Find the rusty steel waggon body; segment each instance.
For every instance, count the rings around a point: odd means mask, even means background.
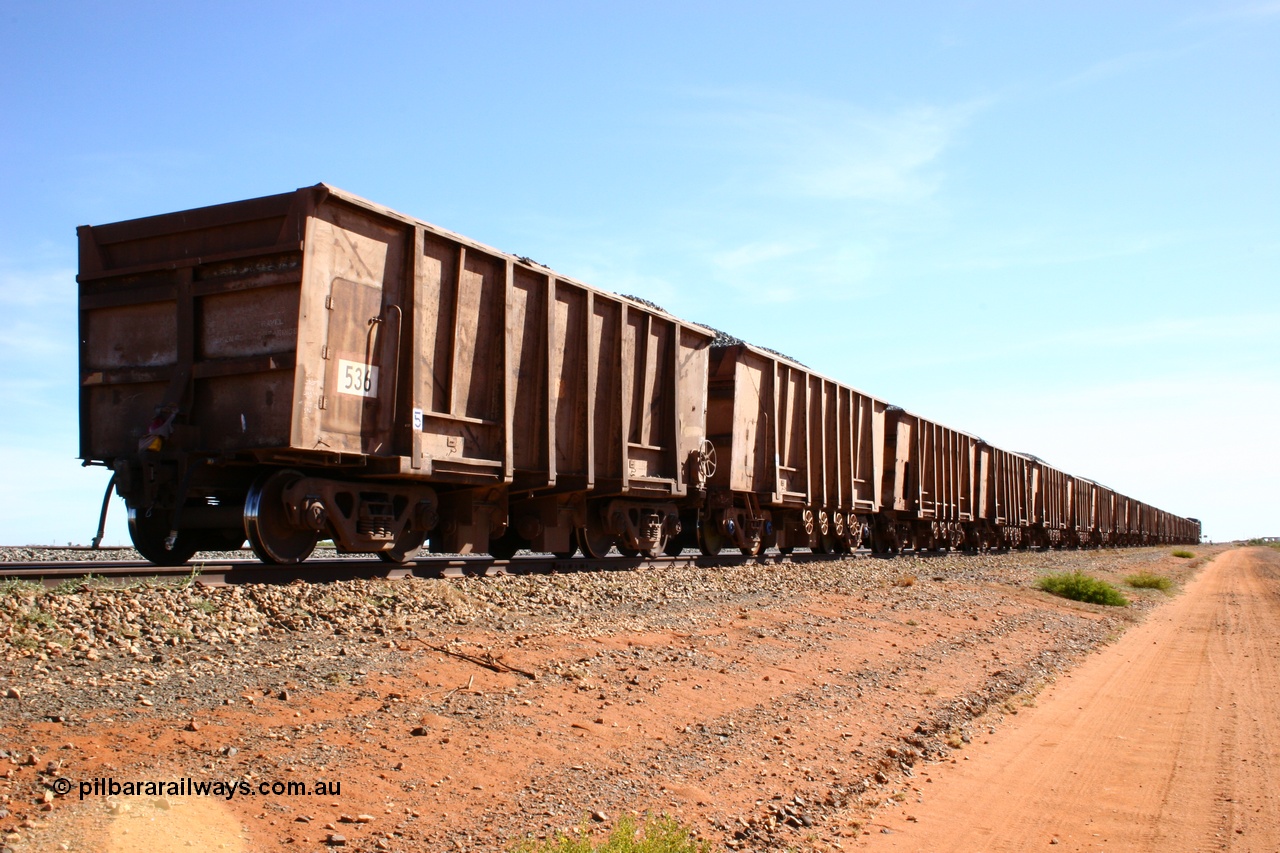
[[[710,332],[627,299],[609,294],[321,184],[293,193],[80,230],[81,456],[110,465],[129,508],[131,536],[143,555],[159,563],[186,561],[196,549],[240,546],[247,537],[262,560],[287,563],[304,559],[322,536],[347,551],[407,560],[429,535],[434,549],[456,553],[514,551],[519,544],[570,556],[578,545],[600,557],[612,547],[657,554],[679,533],[680,509],[700,493]]]
[[[1199,541],[1199,525],[885,403],[760,347],[716,344],[714,332],[643,302],[598,289],[323,184],[284,194],[79,230],[81,459],[113,469],[112,487],[127,501],[131,536],[142,555],[161,565],[185,562],[197,551],[251,546],[264,562],[299,563],[325,537],[342,551],[407,561],[428,541],[432,551],[510,556],[521,547],[563,556],[676,553],[688,546],[713,554],[728,546],[750,555],[771,547],[845,553],[857,550],[1150,544]]]
[[[750,345],[736,344],[713,349],[707,406],[709,442],[716,461],[709,481],[707,499],[696,525],[702,550],[711,555],[728,545],[750,555],[776,545],[784,554],[799,546],[832,553],[848,553],[862,545],[864,525],[881,504],[881,473],[886,403],[817,374],[788,359]]]

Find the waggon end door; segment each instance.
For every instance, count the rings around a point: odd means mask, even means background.
[[[308,364],[306,383],[301,399],[316,400],[316,416],[300,426],[295,422],[295,447],[300,436],[306,449],[377,455],[392,455],[392,425],[396,404],[399,350],[406,333],[402,308],[405,267],[406,230],[371,214],[330,200],[319,206],[309,223],[306,255],[307,277],[303,311],[305,316],[300,324],[299,365]]]

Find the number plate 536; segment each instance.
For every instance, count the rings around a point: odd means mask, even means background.
[[[338,366],[337,389],[338,393],[370,398],[377,398],[379,368],[375,365],[370,365],[343,359],[338,359]]]

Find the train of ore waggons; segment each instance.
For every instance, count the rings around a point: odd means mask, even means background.
[[[565,557],[672,553],[809,549],[825,552],[1108,546],[1198,542],[1200,525],[1059,470],[1032,456],[1007,451],[843,385],[771,351],[732,340],[638,300],[609,293],[323,184],[279,195],[79,229],[80,458],[113,469],[112,487],[126,501],[132,542],[147,559],[160,564],[185,563],[196,551],[251,547],[264,562],[297,563],[328,538],[342,551],[404,562],[422,549],[505,558],[524,548]]]

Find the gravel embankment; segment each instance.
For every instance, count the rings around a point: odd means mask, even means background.
[[[0,660],[21,664],[6,679],[26,695],[22,710],[31,716],[65,716],[76,711],[76,684],[86,678],[106,679],[122,687],[115,697],[127,708],[139,694],[156,703],[192,693],[190,685],[199,683],[198,703],[215,703],[238,690],[244,655],[267,657],[280,664],[326,656],[339,657],[361,645],[360,657],[372,667],[394,638],[447,634],[450,628],[478,629],[500,638],[523,633],[573,633],[577,636],[695,626],[705,612],[727,604],[754,606],[827,592],[849,594],[887,586],[908,572],[960,583],[1031,585],[1041,573],[1081,568],[1083,554],[1050,552],[1010,555],[933,557],[748,567],[718,571],[680,569],[435,580],[353,580],[333,583],[204,587],[198,583],[133,585],[123,588],[88,581],[50,592],[27,584],[12,584],[0,598]],[[953,606],[954,593],[948,585],[922,583],[912,591],[913,605]],[[1096,553],[1108,566],[1150,559],[1144,551]],[[40,559],[21,549],[4,549],[8,559]],[[303,673],[304,680],[322,687],[324,674]]]

